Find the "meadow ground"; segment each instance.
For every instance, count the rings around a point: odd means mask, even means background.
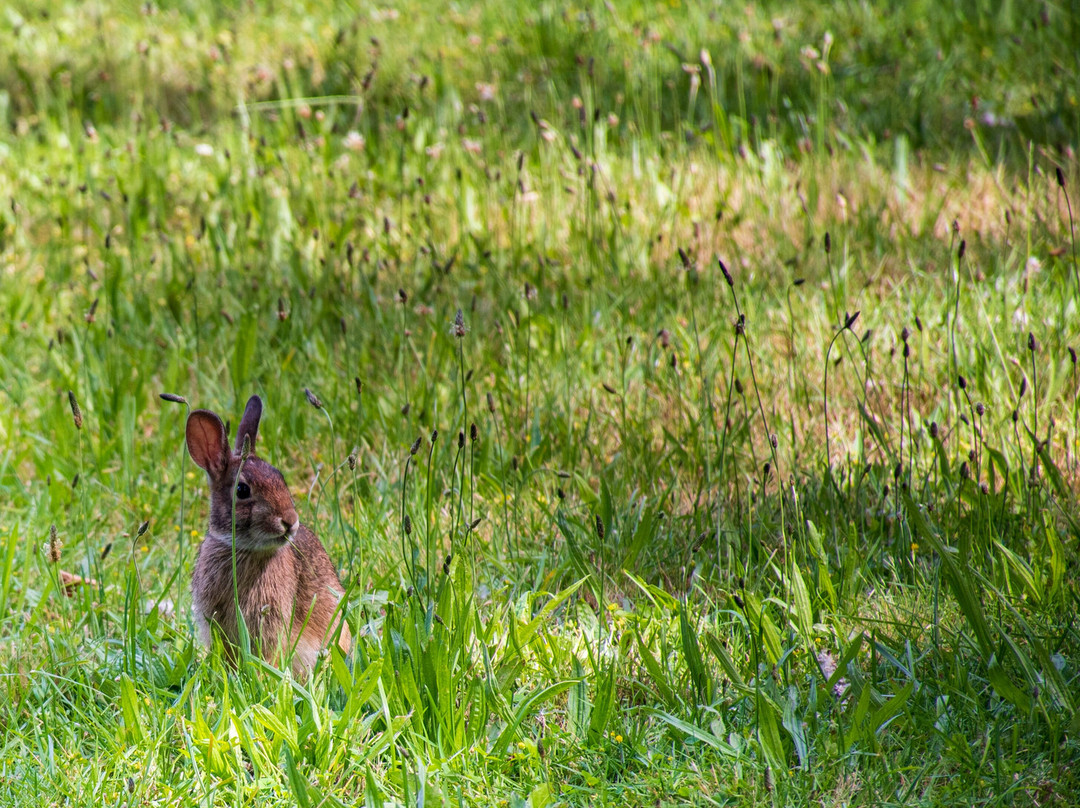
[[[1080,278],[1074,230],[1080,132],[1080,6],[1063,3],[619,3],[210,3],[14,2],[0,12],[0,798],[4,805],[1072,805],[1080,787],[1080,628],[1077,624],[1080,452]],[[328,655],[307,684],[248,659],[234,671],[195,643],[187,582],[207,513],[208,486],[182,445],[186,407],[210,407],[235,421],[252,392],[267,402],[260,443],[342,569],[355,653]]]

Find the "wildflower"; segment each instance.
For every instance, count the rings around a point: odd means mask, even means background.
[[[357,152],[365,148],[366,142],[365,137],[355,130],[350,130],[343,139],[343,145],[347,150]]]
[[[212,145],[207,143],[200,143],[195,145],[194,150],[196,154],[205,157],[209,157],[213,155],[214,150]]]

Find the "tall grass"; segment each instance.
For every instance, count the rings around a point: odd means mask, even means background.
[[[196,2],[176,7],[16,6],[0,31],[8,59],[0,68],[0,273],[0,512],[0,656],[4,660],[0,786],[6,803],[331,804],[1051,804],[1077,787],[1077,492],[1076,263],[1069,187],[1075,187],[1077,28],[1065,9],[906,4],[887,10],[783,3],[746,8],[642,4],[342,7],[284,2],[252,14]],[[354,653],[330,648],[306,684],[253,658],[238,670],[195,644],[186,585],[209,494],[185,458],[186,402],[236,416],[252,391],[267,402],[262,448],[280,467],[342,572]]]

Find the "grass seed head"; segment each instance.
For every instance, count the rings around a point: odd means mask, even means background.
[[[73,391],[69,390],[68,393],[69,404],[72,412],[74,424],[78,430],[81,430],[83,423],[83,417],[82,412],[76,397]]]
[[[827,230],[824,236],[824,250],[827,255],[831,253],[831,241],[830,234]]]
[[[463,312],[462,309],[458,308],[453,322],[452,331],[453,336],[459,339],[463,338],[467,334],[467,329],[465,325]]]
[[[187,404],[187,400],[182,396],[170,393],[160,393],[159,396],[162,400],[174,403],[183,404]]]
[[[487,408],[490,413],[495,413],[495,405],[493,395],[491,392],[487,392],[486,397]]]
[[[605,527],[603,521],[598,513],[595,517],[595,528],[597,536],[599,540],[603,541],[605,537]]]
[[[732,276],[726,266],[722,260],[718,259],[718,264],[725,279],[725,280],[729,287],[733,288],[734,285]]]
[[[959,246],[958,251],[958,261],[963,259],[966,251],[966,240],[962,239]]]
[[[1032,332],[1029,332],[1027,340],[1027,346],[1029,351],[1033,353],[1037,351],[1038,345],[1035,337]]]
[[[478,439],[478,428],[475,423],[471,423],[470,428],[470,438],[471,442],[475,443]]]
[[[61,551],[63,544],[58,537],[57,529],[55,524],[51,524],[49,531],[48,553],[50,563],[57,564],[61,558]]]
[[[422,439],[419,435],[413,443],[410,448],[410,456],[415,456],[419,450],[421,443]]]
[[[407,513],[404,517],[404,524],[403,522],[404,530],[406,535],[411,535],[412,529],[412,522],[410,517]]]
[[[318,410],[322,410],[323,406],[321,401],[310,389],[305,387],[304,392],[309,404]]]
[[[1065,189],[1066,185],[1065,178],[1061,168],[1056,166],[1055,170],[1057,183],[1060,188]]]

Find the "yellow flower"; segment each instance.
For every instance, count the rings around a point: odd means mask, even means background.
[[[919,548],[919,544],[916,542],[912,542],[911,545],[911,552],[913,553],[917,552]]]
[[[618,743],[622,743],[623,741],[623,736],[620,734],[618,734],[614,736],[614,740]]]

